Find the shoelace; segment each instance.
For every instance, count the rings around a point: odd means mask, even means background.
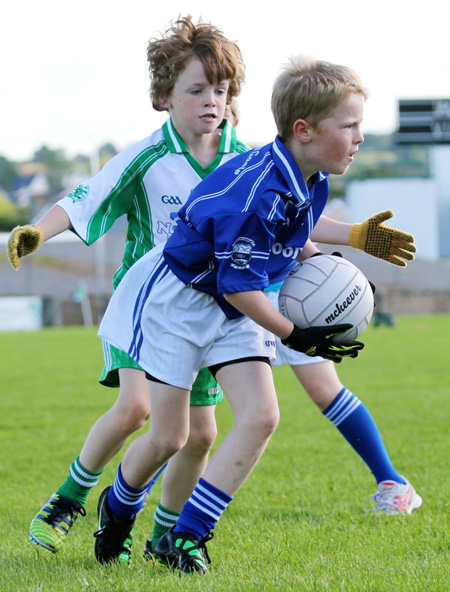
[[[397,506],[394,503],[395,496],[391,489],[387,491],[377,491],[374,495],[373,493],[372,499],[377,503],[377,507],[373,509],[373,511],[386,510],[392,509],[393,506]]]
[[[51,508],[47,518],[48,522],[58,523],[66,516],[64,515],[70,514],[72,522],[76,519],[76,514],[80,514],[82,517],[86,516],[86,512],[85,508],[81,505],[74,502],[67,501],[58,499],[49,504]]]
[[[385,500],[381,500],[375,499],[376,503],[377,501],[377,505],[376,507],[371,509],[370,511],[377,512],[384,510],[388,510],[392,509],[392,504]]]
[[[131,535],[132,525],[130,529],[129,525],[121,525],[112,523],[97,531],[93,533],[96,539],[105,533],[112,532],[117,533],[116,540],[110,539],[105,546],[107,549],[112,550],[110,549],[116,550],[118,546],[118,540],[120,536],[120,548],[125,552],[131,553],[130,547],[132,543]],[[128,543],[128,546],[125,544]]]
[[[210,541],[214,536],[214,532],[210,532],[204,537],[200,540],[198,544],[198,548],[200,549],[208,564],[212,563],[211,562],[207,549],[206,544],[206,542]]]

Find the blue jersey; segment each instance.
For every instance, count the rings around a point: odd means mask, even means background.
[[[276,138],[273,143],[237,156],[204,179],[192,192],[186,203],[177,214],[175,230],[164,247],[164,257],[170,269],[185,284],[213,296],[229,318],[237,318],[242,314],[224,300],[223,294],[264,289],[271,284],[282,280],[296,264],[296,258],[303,248],[323,210],[329,194],[327,173],[318,172],[307,185],[295,160],[280,139]]]

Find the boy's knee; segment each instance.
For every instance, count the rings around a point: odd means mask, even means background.
[[[116,407],[121,425],[124,426],[125,430],[131,433],[143,427],[148,421],[150,417],[150,406],[149,401],[139,400],[131,400],[126,404],[120,404]]]
[[[203,425],[191,426],[188,441],[188,445],[194,450],[198,450],[202,452],[209,452],[211,449],[217,437],[217,427],[215,422],[211,422]]]
[[[215,416],[215,406],[194,406],[196,405],[190,407],[190,420],[188,444],[193,450],[197,450],[202,453],[211,449],[217,437],[217,426]]]
[[[272,412],[267,414],[263,419],[262,424],[262,428],[268,435],[269,438],[274,432],[279,425],[280,417],[278,409],[276,412]]]
[[[262,439],[266,439],[270,437],[276,429],[279,423],[280,417],[279,410],[271,408],[262,412],[258,415],[254,414],[246,418],[244,428],[245,430],[259,433]]]
[[[134,431],[138,430],[146,424],[150,418],[150,411],[149,407],[139,406],[129,411],[130,412],[128,421],[130,426],[134,428]]]
[[[166,458],[170,458],[181,450],[185,445],[187,439],[181,435],[175,435],[171,436],[166,434],[154,434],[150,437],[152,438],[152,442],[156,449]]]

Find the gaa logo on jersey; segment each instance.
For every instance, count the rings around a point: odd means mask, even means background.
[[[80,184],[70,193],[67,196],[71,198],[73,202],[74,203],[78,201],[82,201],[86,199],[88,195],[89,191],[89,187],[88,185]]]
[[[161,199],[162,203],[172,205],[182,205],[182,203],[181,199],[177,196],[162,195]]]
[[[232,249],[231,258],[233,262],[231,267],[238,269],[244,269],[249,267],[249,263],[251,259],[252,255],[252,251],[255,245],[254,241],[248,238],[244,237],[239,237],[233,244]]]

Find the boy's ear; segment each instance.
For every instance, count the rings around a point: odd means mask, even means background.
[[[159,100],[159,104],[163,109],[168,110],[171,105],[170,104],[168,97],[159,97],[158,100]]]
[[[311,126],[306,120],[302,119],[297,119],[293,125],[293,130],[294,138],[301,142],[305,143],[311,141]]]

